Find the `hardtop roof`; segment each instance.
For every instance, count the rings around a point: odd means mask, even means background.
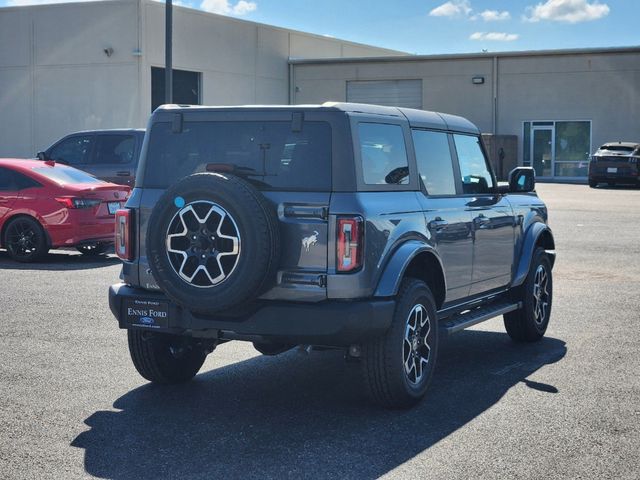
[[[261,111],[334,111],[348,114],[361,114],[374,116],[405,117],[411,126],[444,130],[450,130],[476,134],[480,132],[472,122],[460,116],[423,110],[399,107],[343,102],[326,102],[322,104],[288,105],[255,105],[219,106],[163,105],[159,106],[154,113],[170,112],[183,113],[196,111],[200,112]]]

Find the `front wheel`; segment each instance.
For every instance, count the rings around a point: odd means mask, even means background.
[[[545,333],[549,322],[552,304],[552,277],[550,261],[543,248],[538,248],[534,253],[529,271],[525,283],[514,291],[514,299],[522,302],[521,308],[504,315],[504,322],[507,332],[512,339],[519,342],[531,342],[539,340]]]
[[[136,369],[142,377],[154,383],[167,384],[183,383],[189,381],[198,373],[204,362],[207,352],[202,346],[197,344],[190,338],[173,335],[156,333],[138,330],[128,330],[128,344],[131,358]]]
[[[435,302],[432,293],[425,283],[417,279],[407,278],[402,283],[396,298],[397,302],[391,326],[384,336],[367,342],[362,346],[364,379],[368,395],[373,402],[389,408],[406,408],[415,404],[425,395],[434,372],[438,348],[438,327]]]

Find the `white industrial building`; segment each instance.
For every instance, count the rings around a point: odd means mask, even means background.
[[[584,178],[590,153],[601,143],[614,140],[640,141],[640,47],[552,51],[420,56],[216,15],[177,6],[174,12],[174,101],[214,105],[255,104],[320,103],[333,100],[398,105],[463,115],[478,125],[483,132],[514,140],[507,155],[509,162],[534,166],[540,177]],[[96,128],[145,127],[150,112],[164,99],[164,5],[150,0],[114,0],[110,1],[0,8],[0,156],[30,156],[71,131]]]
[[[152,97],[164,99],[164,56],[165,34],[164,4],[148,0],[111,0],[111,1],[0,8],[0,156],[31,156],[65,134],[82,129],[132,127],[144,127],[152,110]],[[289,104],[289,58],[377,56],[402,53],[237,19],[174,6],[173,62],[175,102],[225,105],[234,104]],[[161,84],[152,85],[152,76]]]

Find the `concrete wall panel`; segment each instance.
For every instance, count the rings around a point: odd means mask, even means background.
[[[31,24],[29,12],[21,9],[7,9],[0,17],[0,66],[26,66],[30,64],[31,50]]]
[[[31,140],[31,122],[32,98],[31,91],[30,68],[0,68],[0,117],[0,157],[18,157],[35,154]]]
[[[137,126],[137,65],[94,65],[74,67],[41,67],[36,70],[35,79],[35,129],[36,149],[43,149],[59,137],[78,130],[100,128],[117,128]]]

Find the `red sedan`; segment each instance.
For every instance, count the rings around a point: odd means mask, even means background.
[[[105,182],[77,169],[49,161],[10,159],[0,159],[0,247],[6,248],[10,256],[17,261],[30,262],[41,259],[51,248],[74,247],[84,254],[101,254],[114,241],[115,211],[123,205],[130,192],[129,187]]]

